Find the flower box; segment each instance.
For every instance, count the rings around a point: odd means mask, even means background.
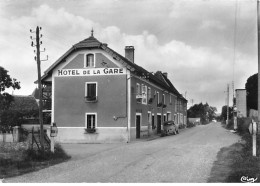
[[[91,97],[85,97],[85,101],[88,102],[96,102],[97,101],[97,97],[95,96]]]
[[[95,133],[96,131],[96,129],[94,128],[86,128],[85,131],[87,133]]]

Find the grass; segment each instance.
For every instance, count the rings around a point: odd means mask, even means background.
[[[258,147],[257,152],[257,156],[252,156],[252,136],[249,134],[244,134],[243,133],[242,138],[245,143],[242,146],[242,150],[235,153],[232,151],[230,155],[233,157],[231,166],[231,170],[232,170],[229,175],[226,179],[225,181],[234,183],[241,182],[241,178],[242,176],[246,176],[249,178],[257,178],[256,182],[260,183],[260,160],[259,153],[260,155],[260,150]],[[259,146],[260,140],[259,135],[257,138],[257,143]]]
[[[237,183],[241,183],[241,177],[247,177],[248,179],[253,178],[258,180],[254,181],[258,183],[260,182],[260,150],[259,146],[260,142],[260,136],[257,134],[257,157],[252,156],[252,136],[245,130],[238,130],[238,135],[240,135],[242,140],[241,141],[230,146],[222,148],[217,155],[217,159],[214,163],[211,173],[210,177],[207,182],[214,182]],[[232,124],[228,124],[227,129],[232,129]]]
[[[66,161],[71,158],[69,157],[59,144],[55,144],[55,149],[54,153],[47,151],[43,154],[39,151],[28,148],[25,143],[6,143],[0,145],[0,150],[1,154],[0,159],[0,179],[15,176],[45,168],[52,165]]]

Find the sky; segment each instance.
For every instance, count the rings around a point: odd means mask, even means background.
[[[222,106],[226,104],[227,91],[227,83],[230,87],[230,104],[233,96],[232,81],[234,81],[234,89],[244,89],[247,78],[256,73],[258,65],[257,58],[257,0],[121,0],[0,0],[0,65],[9,71],[10,76],[21,82],[21,89],[10,91],[15,95],[30,95],[37,86],[34,82],[37,78],[37,67],[34,57],[35,48],[31,47],[31,36],[35,38],[35,33],[30,33],[30,29],[35,30],[37,26],[42,27],[41,49],[47,49],[40,54],[43,61],[48,54],[48,60],[41,63],[42,75],[45,70],[74,45],[90,36],[92,27],[94,30],[94,37],[103,43],[107,43],[109,47],[124,56],[124,47],[130,45],[135,47],[135,63],[152,72],[160,71],[168,73],[168,77],[177,89],[188,101],[188,106],[202,102],[217,108],[220,113]]]

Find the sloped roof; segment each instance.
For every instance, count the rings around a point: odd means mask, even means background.
[[[157,77],[166,83],[167,83],[167,84],[170,88],[172,92],[179,96],[179,98],[187,102],[187,101],[183,96],[183,95],[178,92],[178,91],[171,82],[161,71],[157,71],[155,74],[156,78]]]
[[[98,48],[102,49],[108,53],[116,60],[120,62],[128,69],[134,74],[139,75],[137,76],[145,77],[150,81],[170,92],[171,92],[184,99],[182,96],[172,84],[168,78],[162,75],[165,78],[161,78],[159,74],[153,74],[149,72],[140,66],[132,62],[115,51],[107,46],[107,44],[102,43],[96,39],[92,34],[89,38],[85,39],[74,45],[63,55],[45,71],[43,77],[42,75],[42,79],[43,83],[45,79],[49,75],[51,75],[52,70],[59,64],[64,61],[65,58],[73,52],[81,49],[88,48]]]
[[[14,95],[14,100],[11,104],[9,109],[12,110],[21,111],[25,111],[38,110],[38,105],[36,99],[32,96],[26,96]]]
[[[44,80],[55,67],[59,64],[69,55],[74,51],[79,50],[77,49],[88,48],[100,48],[102,44],[102,43],[97,40],[97,39],[92,36],[88,37],[90,38],[85,39],[74,45],[64,54],[54,63],[45,71],[43,76],[42,76],[41,80],[44,81]],[[37,82],[36,80],[35,83]]]
[[[85,47],[83,48],[87,47],[85,48],[101,47],[100,46],[102,43],[97,40],[97,39],[92,36],[88,37],[90,38],[85,39],[74,45],[72,46],[75,48],[80,48]]]

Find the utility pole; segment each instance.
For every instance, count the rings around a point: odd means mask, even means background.
[[[234,86],[234,81],[232,81],[233,96],[233,115],[234,129],[236,132],[237,128],[237,113],[236,100]]]
[[[260,73],[259,75],[260,71],[260,13],[259,0],[257,0],[257,31],[258,47],[258,97],[257,95],[258,99],[258,120],[257,124],[258,134],[260,134],[260,129],[259,131],[260,125]]]
[[[36,39],[36,45],[35,45],[32,40],[31,46],[34,47],[36,47],[36,54],[35,59],[37,63],[38,80],[39,98],[39,113],[40,131],[40,141],[41,149],[44,153],[44,142],[43,119],[42,106],[43,108],[42,101],[42,92],[41,75],[41,61],[47,61],[45,60],[40,60],[40,46],[42,43],[42,41],[40,41],[40,38],[43,36],[39,34],[41,29],[42,28],[37,26],[35,32],[31,30],[29,31],[32,33],[36,33],[36,38],[32,38],[32,36],[31,35],[31,39]],[[47,59],[48,61],[48,57],[47,55]],[[43,52],[46,50],[44,49],[45,50],[41,52]]]
[[[227,84],[227,116],[226,125],[228,125],[229,115],[229,84]]]

